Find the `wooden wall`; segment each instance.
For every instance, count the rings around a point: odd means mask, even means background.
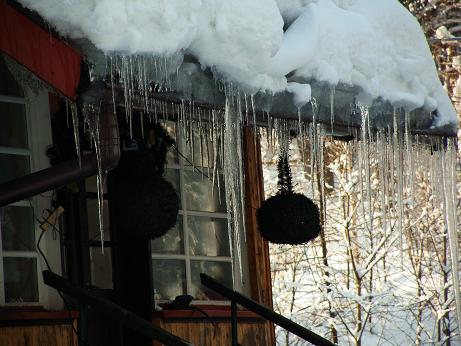
[[[77,338],[69,324],[58,324],[56,325],[44,325],[22,326],[0,326],[0,346],[78,346]]]
[[[272,308],[272,288],[270,268],[269,247],[268,242],[262,238],[258,229],[256,214],[257,210],[265,199],[260,146],[259,138],[254,135],[254,131],[252,127],[245,127],[243,136],[245,179],[246,226],[248,253],[248,265],[251,288],[251,298],[271,308]]]
[[[222,346],[231,345],[231,326],[230,319],[215,320],[213,324],[209,321],[201,319],[193,320],[182,320],[173,319],[169,320],[157,321],[157,325],[197,346]],[[266,346],[272,344],[271,327],[268,322],[261,319],[247,319],[249,320],[239,321],[238,326],[238,343],[243,346]],[[154,342],[155,346],[161,345]]]

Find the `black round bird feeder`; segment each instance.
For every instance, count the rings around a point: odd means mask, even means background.
[[[321,229],[319,209],[311,199],[299,193],[294,193],[293,189],[291,173],[288,161],[288,155],[281,155],[279,159],[278,166],[279,175],[278,178],[278,186],[279,190],[277,194],[267,199],[257,211],[257,219],[260,232],[265,239],[273,243],[299,245],[311,241],[319,235]]]
[[[168,148],[173,142],[164,129],[158,124],[147,126],[145,138],[126,136],[124,146],[124,150],[118,166],[114,171],[116,182],[115,215],[118,227],[124,232],[135,238],[144,238],[153,239],[163,236],[176,224],[179,207],[178,195],[173,186],[162,177],[166,160],[166,153]]]
[[[172,185],[164,179],[160,177],[154,177],[151,179],[126,181],[118,190],[118,196],[116,204],[116,209],[117,227],[136,238],[143,238],[154,239],[163,236],[176,224],[179,206],[177,194]]]

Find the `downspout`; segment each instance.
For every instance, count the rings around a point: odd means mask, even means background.
[[[46,169],[41,170],[5,183],[0,184],[0,207],[4,206],[17,201],[29,198],[33,196],[97,174],[98,170],[98,164],[95,153],[82,156],[80,168],[77,159],[70,160]],[[120,158],[120,143],[119,130],[116,116],[108,103],[103,103],[101,107],[100,120],[101,165],[103,170],[106,171],[113,169],[117,165]]]

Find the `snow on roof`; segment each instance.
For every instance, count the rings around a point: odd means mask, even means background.
[[[343,84],[361,87],[357,100],[366,104],[379,97],[408,110],[422,108],[428,111],[438,110],[434,126],[455,125],[457,121],[456,112],[439,80],[433,58],[423,33],[416,19],[396,0],[235,0],[136,0],[19,0],[24,6],[37,11],[62,34],[71,38],[87,38],[101,51],[133,54],[170,55],[179,52],[194,55],[203,67],[210,67],[220,77],[237,82],[248,90],[289,91],[294,93],[297,105],[307,102],[311,91],[306,81],[315,80],[333,85]]]

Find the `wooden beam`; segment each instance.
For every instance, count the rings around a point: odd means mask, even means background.
[[[263,239],[259,232],[256,217],[256,211],[261,205],[265,198],[264,193],[263,177],[261,155],[259,139],[255,136],[253,127],[245,127],[243,130],[244,168],[245,172],[245,220],[247,243],[248,265],[251,289],[251,298],[271,308],[272,308],[272,287],[270,267],[269,246],[267,241]],[[270,322],[269,331],[269,340],[271,340],[271,345],[275,345],[275,332],[274,325]]]

